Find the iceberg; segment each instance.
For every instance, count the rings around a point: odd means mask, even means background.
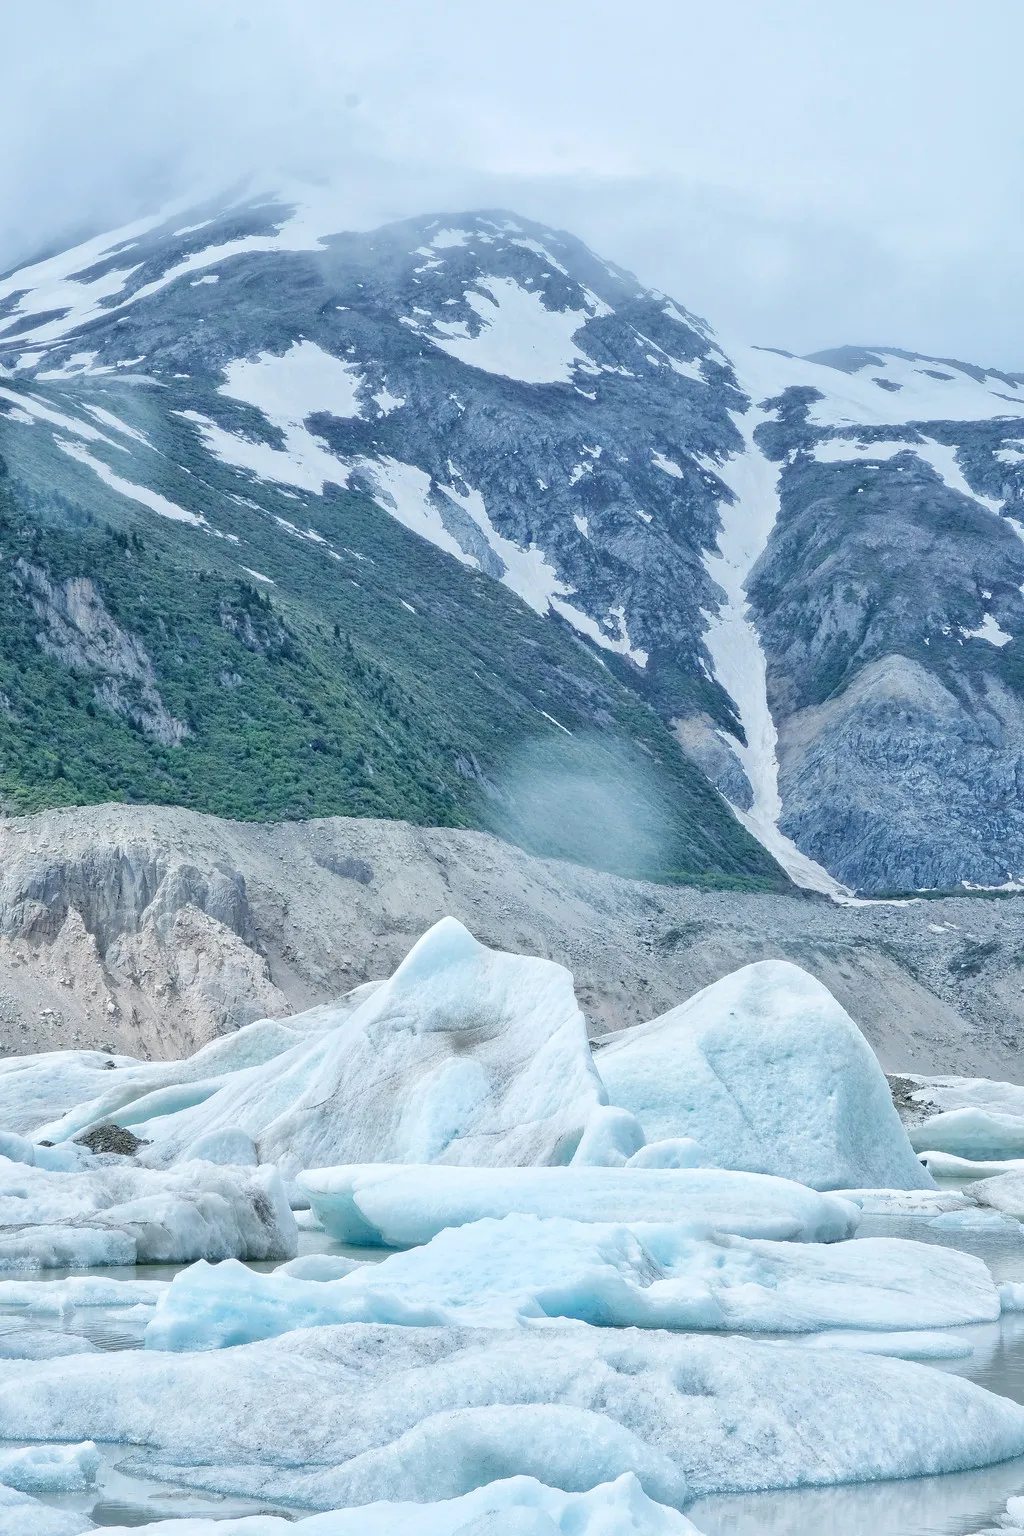
[[[297,1253],[298,1233],[276,1168],[227,1168],[200,1162],[181,1164],[167,1171],[146,1170],[127,1163],[81,1172],[56,1173],[0,1158],[0,1269],[36,1267],[119,1265],[141,1262],[189,1262],[200,1258],[289,1259]]]
[[[934,1188],[931,1177],[918,1161],[894,1107],[885,1075],[856,1024],[820,982],[790,962],[771,959],[742,967],[657,1019],[624,1031],[597,1051],[597,1065],[611,1103],[631,1112],[642,1124],[649,1142],[692,1136],[719,1167],[778,1175],[822,1190],[852,1187]]]
[[[306,1278],[310,1270],[257,1274],[239,1263],[197,1264],[178,1274],[162,1292],[144,1337],[147,1349],[202,1350],[252,1342],[296,1329],[353,1322],[512,1328],[525,1319],[572,1319],[599,1326],[804,1332],[828,1328],[919,1330],[995,1321],[1001,1313],[1000,1296],[984,1261],[955,1249],[881,1237],[825,1246],[757,1241],[728,1236],[694,1237],[685,1227],[638,1224],[622,1226],[515,1215],[443,1231],[424,1247],[392,1255],[381,1263],[353,1266],[339,1278]]]
[[[125,1083],[34,1132],[36,1138],[63,1142],[113,1118],[152,1142],[141,1160],[153,1166],[166,1166],[201,1146],[200,1138],[242,1133],[254,1143],[261,1163],[276,1162],[288,1178],[296,1169],[355,1161],[447,1163],[507,1166],[569,1163],[592,1116],[606,1101],[568,971],[552,962],[489,950],[453,918],[445,918],[422,936],[387,983],[359,989],[359,996],[272,1027],[298,1041],[265,1061],[228,1070],[221,1040],[163,1076],[124,1072]]]
[[[633,1471],[650,1499],[671,1504],[707,1493],[904,1477],[960,1470],[1024,1454],[1024,1408],[950,1372],[851,1350],[832,1353],[825,1371],[818,1351],[792,1344],[696,1334],[524,1324],[515,1329],[409,1328],[354,1324],[310,1329],[212,1354],[135,1351],[43,1361],[7,1361],[0,1373],[0,1439],[146,1445],[143,1474],[225,1493],[325,1510],[383,1500],[454,1498],[505,1476],[525,1475],[575,1493]]]
[[[296,1181],[328,1233],[343,1244],[409,1247],[428,1242],[444,1228],[512,1214],[575,1218],[582,1221],[685,1223],[736,1235],[786,1241],[836,1242],[854,1235],[861,1213],[850,1201],[779,1178],[714,1169],[619,1167],[522,1168],[497,1169],[365,1164],[305,1171]]]

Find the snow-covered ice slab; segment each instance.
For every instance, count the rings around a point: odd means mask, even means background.
[[[974,1346],[967,1340],[952,1334],[918,1330],[889,1332],[849,1331],[836,1330],[831,1332],[811,1335],[800,1341],[808,1348],[831,1350],[851,1350],[909,1360],[966,1359],[974,1353]]]
[[[31,1495],[22,1493],[0,1484],[0,1533],[4,1536],[76,1536],[95,1529],[92,1521],[80,1514],[47,1506]]]
[[[692,1334],[570,1327],[486,1331],[354,1325],[307,1330],[213,1354],[169,1354],[143,1350],[42,1362],[7,1362],[0,1376],[0,1438],[146,1445],[146,1473],[194,1486],[323,1510],[390,1500],[455,1498],[499,1477],[527,1475],[574,1493],[633,1471],[651,1499],[677,1507],[703,1493],[912,1476],[965,1469],[1024,1454],[1024,1408],[951,1373],[854,1351],[833,1353],[824,1371],[819,1352],[792,1345]]]
[[[209,1043],[184,1061],[144,1062],[121,1055],[87,1051],[48,1052],[0,1060],[0,1128],[33,1135],[35,1139],[64,1139],[48,1136],[47,1126],[58,1123],[77,1106],[95,1106],[79,1117],[82,1129],[92,1123],[118,1119],[121,1109],[147,1093],[208,1081],[264,1062],[297,1044],[303,1037],[302,1030],[274,1020],[261,1020]]]
[[[1024,1157],[1024,1117],[977,1106],[967,1106],[935,1114],[919,1125],[910,1128],[909,1137],[916,1150],[922,1153],[941,1152],[972,1160],[1009,1160]]]
[[[849,1187],[932,1188],[933,1180],[917,1160],[894,1106],[885,1076],[860,1030],[823,984],[788,961],[770,960],[748,965],[714,983],[662,1017],[623,1032],[598,1051],[596,1061],[611,1102],[635,1114],[650,1140],[692,1136],[719,1166],[780,1175],[823,1190]]]
[[[987,1267],[980,1259],[949,1248],[882,1237],[826,1246],[755,1241],[725,1236],[695,1238],[683,1227],[639,1224],[632,1227],[515,1215],[443,1231],[425,1246],[353,1269],[341,1278],[321,1281],[284,1274],[256,1274],[240,1263],[198,1264],[179,1274],[163,1292],[145,1335],[146,1348],[181,1350],[221,1348],[317,1325],[357,1322],[513,1327],[522,1319],[573,1319],[594,1325],[799,1332],[830,1328],[909,1330],[996,1321],[1001,1299]]]
[[[56,1173],[0,1159],[0,1269],[190,1261],[202,1258],[288,1259],[296,1255],[298,1235],[281,1180],[275,1168],[225,1168],[206,1163],[186,1163],[165,1172],[133,1167],[103,1167],[87,1172]]]
[[[0,1307],[19,1307],[27,1314],[39,1316],[61,1316],[69,1311],[79,1309],[155,1306],[170,1282],[123,1280],[102,1276],[80,1276],[57,1281],[0,1280]]]
[[[633,1474],[628,1473],[583,1493],[568,1493],[548,1486],[531,1477],[520,1476],[493,1482],[462,1496],[432,1503],[386,1501],[308,1516],[295,1522],[276,1516],[247,1516],[240,1519],[187,1518],[130,1527],[108,1527],[111,1536],[211,1536],[701,1536],[694,1525],[681,1513],[649,1499]],[[93,1528],[85,1522],[68,1528],[75,1533]]]
[[[506,1165],[568,1163],[592,1114],[607,1099],[593,1063],[570,972],[552,962],[495,952],[478,943],[460,923],[446,917],[418,941],[391,979],[336,1010],[314,1009],[316,1030],[309,1032],[298,1015],[287,1027],[299,1032],[299,1042],[264,1063],[164,1087],[115,1105],[119,1085],[111,1083],[111,1096],[80,1107],[36,1134],[60,1142],[110,1118],[154,1142],[143,1158],[162,1165],[188,1154],[199,1138],[229,1129],[252,1137],[261,1162],[279,1162],[284,1170],[360,1160]]]
[[[980,1204],[1024,1222],[1024,1172],[1013,1172],[974,1182],[971,1187],[971,1194]]]
[[[308,1170],[297,1181],[323,1226],[336,1240],[350,1244],[407,1247],[428,1242],[442,1229],[514,1214],[569,1218],[585,1222],[637,1222],[682,1223],[741,1236],[786,1241],[833,1242],[852,1237],[860,1217],[859,1208],[836,1195],[822,1194],[785,1179],[713,1169],[684,1169],[588,1167],[496,1169],[367,1164]]]
[[[920,1156],[933,1177],[940,1178],[971,1180],[998,1176],[1003,1173],[1024,1172],[1024,1159],[1009,1159],[979,1160],[961,1157],[950,1153],[930,1151]]]
[[[65,1493],[81,1491],[94,1485],[101,1458],[94,1444],[87,1441],[77,1445],[40,1445],[14,1449],[0,1449],[0,1483],[22,1493]],[[3,1518],[0,1511],[0,1531]]]
[[[919,1216],[937,1216],[946,1212],[974,1209],[977,1203],[972,1195],[953,1190],[893,1190],[884,1189],[851,1189],[836,1191],[845,1199],[857,1205],[864,1215]]]

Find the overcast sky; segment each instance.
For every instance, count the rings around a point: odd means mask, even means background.
[[[0,97],[0,269],[70,237],[115,225],[182,194],[203,195],[250,175],[270,187],[284,174],[331,180],[352,227],[429,211],[500,205],[568,229],[705,316],[725,335],[803,352],[844,342],[887,343],[1024,371],[1024,318],[1020,274],[1024,227],[1024,111],[1020,98],[1024,0],[505,0],[34,0],[3,8],[4,71]]]

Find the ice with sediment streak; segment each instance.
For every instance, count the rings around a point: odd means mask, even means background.
[[[153,1142],[146,1161],[167,1164],[184,1154],[200,1137],[230,1128],[250,1135],[261,1159],[290,1169],[356,1161],[473,1163],[507,1165],[569,1162],[591,1115],[607,1097],[592,1062],[585,1021],[577,1003],[570,972],[552,962],[497,952],[482,945],[456,920],[446,917],[420,939],[390,979],[339,1011],[333,1028],[329,1010],[315,1010],[324,1027],[264,1064],[151,1093],[122,1106],[116,1118]],[[95,1105],[78,1109],[48,1128],[48,1140],[63,1140],[110,1116],[108,1104],[100,1116]],[[290,1026],[301,1030],[301,1015]]]
[[[404,1247],[427,1242],[445,1228],[512,1214],[573,1218],[584,1222],[639,1221],[698,1224],[708,1229],[780,1241],[835,1242],[853,1236],[860,1218],[860,1208],[840,1197],[817,1192],[791,1181],[768,1176],[715,1169],[620,1167],[520,1168],[511,1169],[367,1164],[309,1170],[296,1180],[326,1230],[339,1242]]]
[[[638,1117],[649,1140],[693,1136],[718,1166],[782,1176],[821,1189],[884,1187],[899,1189],[934,1188],[933,1180],[917,1159],[895,1109],[886,1078],[857,1025],[821,982],[787,960],[769,960],[747,965],[707,987],[680,1006],[650,1022],[623,1031],[597,1053],[597,1065],[611,1102]]]
[[[698,1236],[685,1227],[636,1223],[629,1226],[515,1215],[443,1231],[427,1245],[322,1281],[284,1273],[256,1274],[240,1263],[198,1264],[180,1273],[162,1293],[145,1335],[145,1347],[169,1351],[221,1348],[312,1326],[354,1322],[512,1327],[524,1319],[573,1319],[594,1325],[802,1332],[830,1328],[913,1330],[995,1321],[1000,1316],[1000,1295],[982,1259],[936,1245],[881,1238],[825,1246],[752,1241],[722,1235]]]
[[[206,1355],[135,1351],[46,1362],[7,1362],[0,1376],[0,1438],[145,1444],[147,1476],[321,1510],[402,1498],[429,1501],[459,1496],[498,1478],[525,1475],[574,1493],[633,1471],[650,1498],[678,1507],[701,1493],[903,1477],[966,1469],[1024,1454],[1024,1408],[951,1373],[853,1351],[830,1354],[826,1372],[817,1351],[793,1345],[696,1334],[524,1324],[515,1329],[407,1328],[355,1325],[313,1329]]]

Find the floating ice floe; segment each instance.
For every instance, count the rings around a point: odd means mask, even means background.
[[[650,1498],[677,1508],[701,1493],[904,1477],[960,1470],[1024,1454],[1024,1408],[952,1373],[854,1351],[835,1351],[825,1372],[818,1352],[794,1345],[700,1335],[571,1326],[506,1330],[403,1328],[357,1325],[313,1329],[208,1355],[134,1351],[45,1362],[6,1362],[0,1377],[0,1439],[96,1441],[147,1447],[144,1475],[220,1492],[326,1510],[385,1499],[429,1502],[459,1496],[498,1478],[525,1475],[577,1493],[633,1471]]]
[[[169,1283],[165,1281],[141,1281],[89,1275],[71,1277],[61,1281],[0,1280],[0,1307],[18,1307],[28,1315],[45,1316],[61,1316],[69,1311],[79,1309],[155,1306]]]
[[[50,1507],[42,1503],[36,1498],[0,1484],[0,1533],[4,1536],[80,1536],[84,1532],[94,1530],[93,1522],[81,1514]]]
[[[694,1237],[685,1227],[641,1224],[625,1226],[515,1215],[443,1231],[424,1247],[393,1255],[380,1264],[351,1265],[342,1277],[320,1280],[287,1273],[257,1274],[240,1263],[198,1264],[180,1273],[163,1292],[144,1336],[147,1349],[202,1350],[251,1342],[296,1329],[351,1322],[508,1327],[527,1319],[571,1319],[599,1326],[804,1332],[831,1327],[906,1330],[996,1321],[1000,1314],[1000,1297],[986,1265],[978,1258],[939,1246],[882,1237],[826,1246],[755,1241],[729,1236]]]
[[[107,1528],[112,1536],[157,1536],[272,1536],[434,1536],[701,1536],[683,1514],[648,1498],[634,1474],[628,1473],[584,1492],[565,1493],[524,1475],[496,1481],[456,1498],[429,1503],[381,1501],[351,1509],[323,1512],[297,1521],[263,1514],[234,1519],[186,1518],[140,1526]],[[71,1536],[94,1527],[79,1516],[79,1523],[61,1528],[19,1526],[14,1536],[55,1536]],[[36,1505],[44,1519],[48,1512]]]
[[[1015,1532],[1024,1531],[1024,1497],[1013,1497],[1008,1500],[1005,1515],[1000,1517],[998,1527],[992,1532],[992,1536],[1004,1536],[1014,1536]],[[975,1536],[989,1536],[989,1532],[978,1532]]]
[[[933,1177],[965,1180],[982,1179],[1009,1172],[1024,1172],[1024,1159],[1008,1159],[980,1160],[962,1157],[953,1154],[931,1150],[920,1154],[920,1158]]]
[[[1015,1159],[1024,1156],[1024,1117],[975,1106],[967,1106],[935,1114],[908,1132],[912,1145],[921,1153],[946,1153],[974,1161]]]
[[[983,1210],[976,1207],[943,1213],[929,1219],[929,1226],[943,1230],[958,1231],[998,1231],[1013,1232],[1019,1235],[1019,1223],[1014,1224],[1010,1218],[995,1210]]]
[[[910,1139],[917,1150],[924,1154],[942,1153],[974,1162],[1024,1160],[1024,1087],[1004,1081],[951,1076],[939,1077],[904,1074],[910,1100],[926,1118],[909,1129]],[[928,1165],[941,1172],[941,1164],[928,1155]]]
[[[0,1158],[0,1269],[36,1267],[114,1265],[142,1262],[187,1262],[202,1258],[288,1259],[297,1252],[297,1230],[276,1168],[221,1168],[208,1163],[187,1163],[163,1172],[128,1165],[83,1172],[55,1173]]]
[[[937,1216],[945,1212],[974,1209],[977,1203],[971,1195],[955,1190],[895,1190],[883,1189],[847,1189],[835,1192],[856,1205],[864,1215],[919,1216]]]
[[[974,1182],[971,1187],[971,1194],[980,1204],[1024,1222],[1024,1171],[1008,1173]]]
[[[200,1137],[243,1133],[254,1141],[261,1162],[279,1162],[283,1171],[355,1160],[472,1163],[495,1165],[567,1163],[577,1149],[591,1116],[605,1101],[568,971],[552,962],[496,952],[480,944],[455,919],[445,918],[420,939],[390,980],[332,1009],[314,1009],[316,1029],[310,1032],[299,1015],[287,1024],[300,1041],[267,1061],[226,1072],[219,1057],[216,1072],[203,1078],[198,1055],[190,1060],[190,1080],[152,1089],[140,1075],[141,1094],[113,1082],[109,1092],[35,1132],[59,1143],[112,1119],[153,1143],[142,1156],[151,1165],[165,1165],[196,1150]]]
[[[853,1020],[820,982],[788,961],[770,960],[748,965],[720,980],[661,1017],[625,1031],[599,1050],[596,1060],[611,1103],[630,1111],[642,1123],[648,1140],[692,1136],[718,1166],[779,1175],[821,1189],[876,1186],[902,1189],[933,1188],[933,1180],[914,1155],[876,1058]]]
[[[38,1445],[15,1449],[0,1449],[0,1484],[24,1493],[68,1493],[82,1491],[94,1485],[100,1462],[100,1455],[91,1440],[77,1445]],[[4,1518],[0,1512],[0,1530]]]
[[[910,1360],[965,1359],[974,1354],[974,1345],[967,1340],[948,1333],[916,1330],[884,1332],[838,1330],[825,1333],[810,1335],[800,1341],[805,1347],[829,1350],[849,1350]]]
[[[861,1215],[857,1206],[835,1195],[823,1194],[786,1179],[714,1169],[618,1167],[522,1168],[493,1169],[391,1164],[365,1164],[310,1170],[298,1176],[298,1188],[308,1196],[315,1214],[335,1239],[349,1244],[406,1247],[427,1242],[445,1228],[512,1214],[570,1218],[585,1222],[635,1222],[682,1223],[741,1236],[781,1241],[838,1242],[853,1235]]]

